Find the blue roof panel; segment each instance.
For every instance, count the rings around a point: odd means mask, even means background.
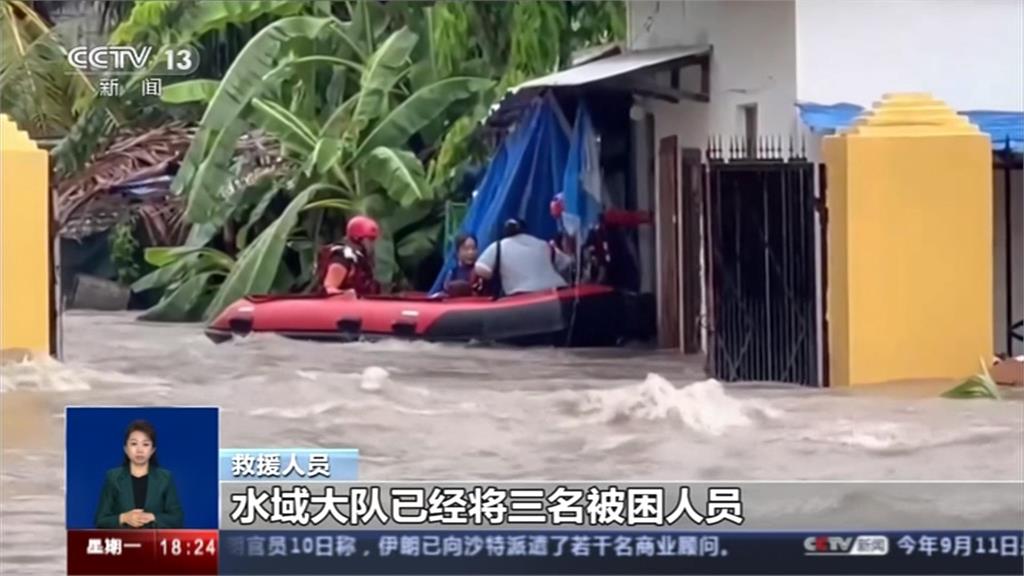
[[[1013,112],[979,110],[961,112],[982,131],[990,135],[994,149],[1002,150],[1007,147],[1016,152],[1024,151],[1024,112]],[[849,126],[863,113],[864,107],[850,103],[824,104],[806,103],[797,103],[802,122],[814,132],[828,134]]]

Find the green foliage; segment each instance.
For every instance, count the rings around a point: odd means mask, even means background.
[[[291,250],[304,263],[321,238],[321,223],[375,207],[388,206],[379,216],[386,231],[377,251],[382,279],[396,281],[403,277],[401,262],[423,257],[425,246],[435,246],[440,229],[432,223],[422,235],[405,225],[388,228],[389,217],[420,222],[435,210],[436,202],[420,158],[408,147],[410,140],[460,102],[474,99],[494,84],[491,80],[469,77],[440,78],[415,90],[411,85],[412,55],[420,37],[405,26],[382,38],[376,19],[385,16],[372,10],[358,13],[364,20],[347,24],[332,18],[301,16],[282,19],[264,29],[246,46],[216,89],[208,82],[191,81],[171,91],[170,99],[184,102],[209,101],[203,120],[171,188],[188,196],[188,217],[194,224],[220,226],[230,220],[244,222],[238,237],[241,254],[208,306],[206,316],[213,316],[241,295],[286,288],[304,280],[305,272],[294,278],[282,262]],[[238,192],[230,190],[234,144],[240,135],[257,127],[280,142],[297,162],[291,171],[279,177],[287,190],[305,190],[250,244],[247,240],[273,203],[267,195],[253,208],[234,199]],[[333,100],[342,102],[328,115],[323,104],[306,105],[308,93],[321,93],[320,85],[335,86]],[[348,52],[327,54],[318,51],[340,47]],[[318,200],[309,197],[314,192],[328,195]],[[363,57],[362,52],[372,46],[377,48]]]
[[[125,285],[131,284],[141,277],[144,272],[141,247],[135,236],[136,221],[134,217],[128,216],[115,225],[110,236],[111,255],[118,277],[118,282]]]
[[[969,378],[957,386],[942,394],[942,398],[959,399],[975,399],[982,398],[998,400],[1002,398],[997,384],[993,381],[983,360],[981,361],[982,373]]]
[[[197,102],[208,103],[216,93],[219,86],[218,82],[213,80],[199,79],[195,79],[173,84],[164,88],[161,98],[165,103],[174,104],[182,104],[192,102]]]
[[[512,29],[516,31],[511,40],[511,52],[509,66],[511,70],[528,78],[545,74],[557,68],[566,59],[568,44],[563,38],[568,34],[566,7],[565,3],[534,0],[526,0],[514,3],[512,18]]]
[[[262,232],[252,244],[244,249],[206,311],[206,318],[213,317],[237,299],[247,295],[265,293],[269,292],[278,276],[280,265],[289,235],[297,223],[302,210],[316,192],[329,187],[322,185],[315,185],[309,187],[294,198],[283,213],[276,219],[272,225]]]
[[[439,2],[434,9],[426,12],[432,17],[431,27],[433,52],[432,59],[438,74],[442,76],[455,75],[463,63],[468,61],[477,56],[475,48],[469,40],[474,35],[470,12],[472,8],[465,2]]]
[[[27,3],[20,0],[5,1],[0,6],[0,112],[9,115],[21,128],[25,129],[34,137],[53,137],[65,134],[87,108],[94,96],[93,86],[87,78],[67,63],[67,52],[51,29]]]
[[[370,151],[363,161],[363,167],[367,179],[377,183],[405,208],[416,202],[429,199],[430,192],[426,184],[423,166],[413,153],[409,151],[381,146]]]
[[[306,7],[301,1],[260,0],[221,2],[193,0],[148,0],[135,3],[131,12],[111,35],[114,44],[133,44],[144,43],[156,46],[155,54],[189,45],[200,45],[200,59],[203,64],[197,74],[212,71],[217,75],[221,70],[208,64],[214,60],[223,60],[223,47],[245,44],[253,30],[262,28],[261,20],[297,13]],[[101,149],[115,130],[122,125],[158,124],[174,119],[168,109],[158,107],[159,101],[147,102],[139,96],[142,81],[152,76],[159,59],[152,59],[149,69],[141,70],[122,80],[123,97],[93,97],[53,152],[57,175],[68,176],[82,169],[95,152]],[[229,62],[234,60],[234,53],[230,52]]]
[[[229,166],[236,142],[245,131],[246,127],[239,117],[253,98],[260,94],[264,87],[264,77],[270,75],[278,66],[278,55],[283,43],[297,36],[316,37],[330,21],[326,19],[307,17],[292,17],[280,20],[265,28],[248,43],[224,78],[208,105],[199,130],[172,184],[172,191],[179,194],[188,191],[187,215],[191,222],[204,223],[213,220],[219,202],[218,193],[230,176]]]
[[[163,295],[158,304],[144,313],[139,319],[151,321],[195,321],[200,320],[222,281],[234,265],[234,260],[222,252],[207,248],[147,248],[145,255],[146,261],[157,269],[138,280],[131,286],[134,292],[145,292],[151,290],[163,290]]]
[[[478,104],[447,128],[428,173],[431,185],[449,188],[459,179],[466,163],[482,161],[487,149],[478,139],[476,129],[493,103],[503,97],[507,90],[533,77],[546,74],[569,65],[572,52],[592,46],[624,40],[626,31],[626,3],[618,0],[548,2],[536,0],[516,2],[468,2],[446,0],[437,3],[428,11],[433,32],[431,51],[435,67],[442,73],[467,73],[466,69],[481,61],[486,62],[489,77],[498,81],[496,88],[486,94]]]
[[[195,78],[166,86],[158,115],[200,118],[197,133],[171,188],[185,198],[192,230],[186,248],[147,251],[147,257],[157,269],[134,283],[136,291],[162,290],[165,296],[146,318],[157,320],[194,319],[213,316],[238,297],[257,292],[292,290],[309,282],[315,248],[335,235],[349,216],[363,212],[380,220],[383,232],[376,251],[379,280],[399,286],[443,240],[446,193],[461,177],[468,163],[482,160],[487,153],[476,128],[508,86],[567,65],[573,50],[622,38],[625,20],[624,2],[378,2],[362,0],[335,3],[284,1],[209,2],[179,0],[138,2],[113,35],[115,42],[145,42],[169,49],[188,44],[199,48],[203,64]],[[137,123],[149,103],[95,98],[56,152],[59,169],[66,173],[80,166],[119,123]],[[235,151],[239,137],[256,129],[280,142],[285,163],[257,183],[236,184],[244,175]],[[150,73],[145,70],[127,80],[129,92]]]

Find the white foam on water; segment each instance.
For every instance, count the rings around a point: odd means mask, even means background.
[[[316,403],[306,406],[286,408],[276,407],[259,408],[248,412],[249,416],[268,416],[286,419],[306,419],[332,411],[336,409],[351,406],[343,401],[336,400]]]
[[[811,442],[838,445],[880,454],[908,452],[950,445],[960,444],[1001,437],[1014,433],[1014,429],[999,426],[949,427],[940,429],[912,423],[855,421],[844,419],[839,419],[810,427],[799,435],[801,440]]]
[[[409,408],[396,404],[394,404],[391,408],[398,413],[421,416],[441,416],[454,414],[456,412],[452,410],[433,410],[427,409]]]
[[[48,357],[31,360],[3,364],[0,368],[0,390],[5,391],[27,390],[53,392],[70,392],[91,390],[91,386],[81,369],[71,369],[59,362]]]
[[[420,352],[431,351],[435,352],[445,350],[459,350],[454,346],[420,340],[409,340],[385,338],[369,341],[362,341],[346,344],[346,347],[358,349],[362,348],[367,351],[384,352]]]
[[[742,401],[729,396],[720,382],[712,379],[698,382],[677,388],[659,374],[650,373],[643,383],[624,387],[586,392],[579,409],[593,421],[605,423],[624,421],[649,421],[672,420],[680,422],[690,429],[707,435],[718,436],[733,428],[753,426],[758,420],[779,418],[781,412],[769,406],[749,401]]]
[[[81,366],[66,364],[48,357],[3,364],[0,368],[0,389],[5,391],[76,392],[104,388],[130,387],[135,392],[146,393],[150,392],[163,393],[170,391],[172,382],[166,379],[136,374],[126,374],[110,370],[97,370]]]
[[[582,449],[583,452],[612,452],[630,444],[637,438],[635,435],[616,435],[612,435],[594,436],[590,437],[588,436]]]
[[[372,366],[365,368],[361,376],[360,388],[365,391],[370,392],[376,392],[382,390],[386,384],[390,382],[390,375],[388,371],[378,366]]]

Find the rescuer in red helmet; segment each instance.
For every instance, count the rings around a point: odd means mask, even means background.
[[[374,278],[374,245],[379,236],[379,226],[375,220],[365,216],[355,216],[348,221],[346,228],[346,236],[342,242],[325,247],[318,258],[319,284],[328,295],[346,293],[353,296],[357,295],[376,294],[380,293],[380,286]]]

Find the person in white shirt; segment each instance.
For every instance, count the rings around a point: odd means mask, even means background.
[[[475,271],[478,276],[490,280],[498,275],[498,283],[505,294],[510,295],[562,288],[568,285],[562,274],[572,266],[572,258],[554,246],[526,232],[524,224],[519,219],[511,219],[505,223],[502,239],[488,246],[476,261]],[[500,269],[495,272],[500,260]]]

